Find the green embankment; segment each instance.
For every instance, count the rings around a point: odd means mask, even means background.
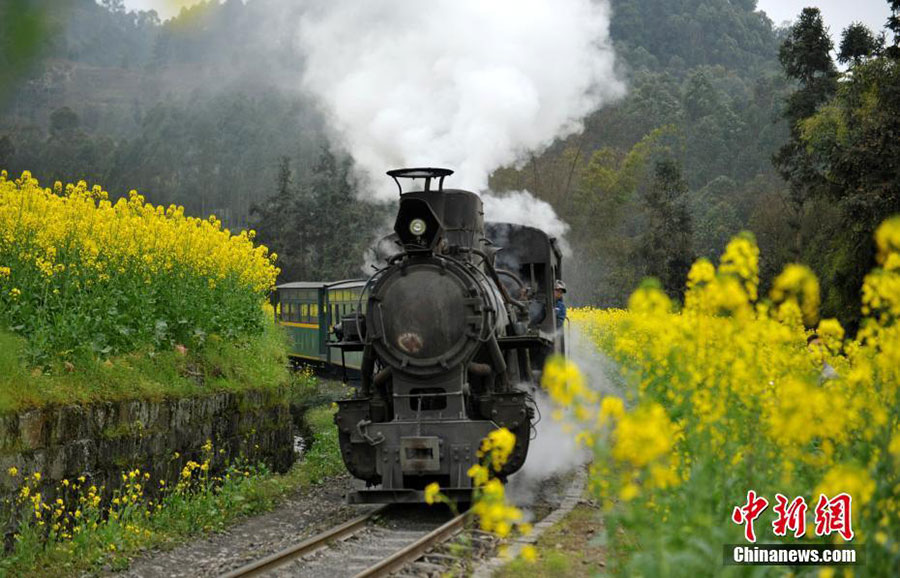
[[[93,508],[80,501],[75,492],[67,494],[64,519],[71,520],[62,527],[63,535],[51,529],[49,539],[46,535],[46,525],[39,525],[30,514],[30,508],[25,508],[13,550],[0,560],[0,576],[35,577],[56,574],[77,575],[97,572],[104,568],[124,569],[135,555],[149,548],[172,548],[192,536],[221,530],[245,517],[272,509],[291,493],[319,484],[344,471],[339,449],[336,430],[332,422],[333,409],[327,405],[307,411],[305,421],[312,436],[310,448],[286,475],[273,474],[261,466],[234,464],[221,475],[213,477],[204,474],[201,462],[183,478],[184,487],[174,487],[157,504],[142,497],[128,504],[105,502]],[[156,484],[158,480],[146,479],[144,485]],[[79,493],[83,496],[90,492],[83,487]]]
[[[57,361],[45,367],[29,367],[22,361],[25,339],[0,330],[0,414],[50,404],[84,403],[135,398],[156,399],[210,394],[214,392],[277,388],[288,385],[292,380],[287,366],[285,339],[280,328],[268,321],[262,334],[224,340],[214,335],[209,336],[202,349],[155,351],[150,348],[103,360],[84,357],[70,361]]]

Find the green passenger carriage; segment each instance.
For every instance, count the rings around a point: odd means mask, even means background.
[[[360,371],[361,352],[342,351],[333,345],[333,328],[343,317],[355,313],[360,303],[359,297],[367,281],[354,279],[334,282],[289,282],[277,286],[273,301],[276,322],[287,332],[291,339],[290,357],[295,364],[307,364],[340,370],[342,366],[351,371]],[[362,308],[364,314],[366,305],[363,301]]]

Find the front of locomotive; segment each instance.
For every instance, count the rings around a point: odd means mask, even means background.
[[[363,345],[362,378],[355,398],[341,401],[336,417],[343,458],[350,472],[368,486],[348,496],[351,502],[421,502],[425,485],[437,481],[446,495],[465,501],[470,496],[471,481],[466,473],[476,460],[481,440],[497,427],[507,427],[516,434],[517,442],[503,475],[519,470],[526,456],[531,423],[526,394],[515,387],[510,357],[498,345],[514,317],[503,292],[487,270],[481,198],[471,192],[452,189],[429,190],[430,177],[443,177],[450,172],[440,169],[407,169],[388,173],[395,177],[415,176],[426,178],[425,190],[402,193],[394,230],[403,249],[370,279],[365,318],[357,320],[359,342]]]

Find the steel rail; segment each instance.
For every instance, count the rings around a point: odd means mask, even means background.
[[[224,574],[221,578],[247,578],[260,575],[299,557],[325,546],[331,542],[353,534],[366,526],[370,519],[386,510],[388,506],[383,506],[372,511],[367,514],[360,516],[294,545]]]
[[[457,516],[421,538],[385,558],[381,561],[357,574],[353,578],[369,578],[387,576],[422,556],[428,549],[437,544],[444,542],[457,533],[463,528],[466,517],[465,513]]]

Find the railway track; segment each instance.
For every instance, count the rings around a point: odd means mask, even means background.
[[[253,576],[304,578],[369,578],[389,576],[413,578],[465,575],[489,576],[502,561],[494,557],[500,542],[498,538],[466,524],[466,513],[453,517],[444,509],[397,505],[389,505],[378,508],[290,547],[225,574],[223,578],[247,578]],[[515,540],[510,549],[512,555],[516,556],[524,543],[532,543],[542,531],[562,518],[579,500],[584,488],[585,474],[583,468],[569,479],[557,479],[556,484],[544,488],[555,496],[553,505],[540,505],[533,502],[529,506],[541,512],[532,536]]]
[[[466,513],[447,519],[448,515],[433,511],[420,511],[411,518],[409,508],[385,506],[353,519],[292,546],[225,574],[222,578],[247,578],[256,576],[285,577],[343,577],[370,578],[388,576],[407,566],[413,565],[428,551],[463,531]],[[430,570],[440,565],[420,560],[419,570]]]

